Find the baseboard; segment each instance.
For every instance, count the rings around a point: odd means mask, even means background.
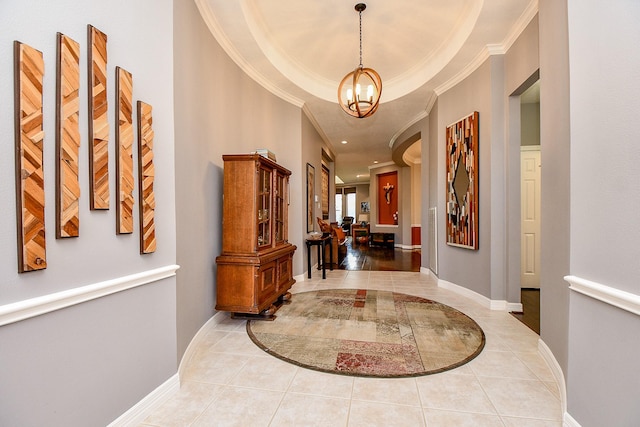
[[[507,312],[516,311],[522,311],[522,303],[511,303],[505,300],[492,300],[476,292],[469,289],[452,283],[438,278],[434,275],[432,276],[436,278],[439,287],[452,291],[470,299],[493,311],[509,311]],[[433,274],[430,269],[429,272]]]
[[[393,246],[396,248],[398,248],[404,250],[410,250],[421,249],[421,245],[409,245],[397,244]]]
[[[107,427],[122,427],[137,426],[146,419],[149,415],[172,397],[180,388],[179,374],[177,373],[170,378],[110,424]]]
[[[109,280],[46,295],[0,306],[0,326],[17,322],[82,303],[164,279],[175,275],[179,265],[169,265]]]
[[[490,299],[473,291],[461,286],[452,283],[438,278],[438,286],[448,290],[452,291],[470,299],[480,304],[484,307],[492,310],[496,310],[495,306]]]
[[[506,311],[511,312],[523,312],[523,307],[522,303],[510,303],[505,301],[506,305]]]
[[[307,280],[307,273],[306,270],[303,274],[299,275],[293,276],[294,280],[296,280],[296,282],[302,282],[306,280]]]
[[[563,427],[581,427],[581,426],[571,415],[566,412],[565,411],[563,418]]]
[[[571,427],[580,427],[580,424],[569,415],[567,411],[567,401],[566,384],[564,375],[562,369],[556,359],[551,350],[542,339],[538,339],[538,352],[547,364],[559,388],[561,405],[561,410],[563,414],[563,420],[564,426]]]

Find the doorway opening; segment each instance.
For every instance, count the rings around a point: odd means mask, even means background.
[[[514,94],[518,102],[517,108],[519,112],[517,119],[519,123],[519,138],[513,138],[519,141],[519,201],[520,206],[518,242],[520,251],[519,262],[519,271],[511,277],[518,282],[522,311],[512,313],[536,333],[540,334],[540,286],[541,248],[540,241],[541,219],[541,187],[540,183],[541,171],[540,119],[540,85],[537,74],[523,85],[520,93]],[[511,161],[517,161],[514,156]]]

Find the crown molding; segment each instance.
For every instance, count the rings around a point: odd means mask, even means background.
[[[206,0],[194,0],[197,7],[205,23],[218,43],[231,59],[251,78],[274,95],[295,106],[302,108],[304,104],[304,101],[281,89],[272,83],[252,66],[237,50],[230,41],[222,29],[210,8]]]
[[[490,44],[485,46],[467,66],[454,76],[439,86],[434,90],[437,96],[439,96],[461,82],[470,75],[486,61],[491,56],[505,54],[525,29],[529,23],[535,16],[538,12],[538,0],[532,0],[513,26],[507,37],[499,44]]]
[[[435,92],[432,92],[427,102],[425,110],[421,112],[412,119],[404,126],[394,134],[389,143],[389,147],[392,149],[398,137],[417,122],[427,117],[430,113],[437,99],[437,96]]]
[[[391,161],[388,162],[380,163],[373,165],[368,166],[369,171],[370,170],[388,166],[397,166],[395,162]]]
[[[302,104],[302,110],[306,117],[307,117],[326,145],[331,148],[331,149],[334,154],[336,150],[334,146],[331,142],[326,134],[317,121],[306,103]]]
[[[539,5],[538,4],[538,0],[531,0],[527,7],[518,19],[507,36],[501,43],[504,52],[508,51],[513,44],[526,28],[531,21],[536,15],[538,12]]]

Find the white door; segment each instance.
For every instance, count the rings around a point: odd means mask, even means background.
[[[541,212],[540,205],[541,197],[540,193],[541,189],[540,179],[541,173],[540,146],[522,146],[521,151],[521,282],[521,288],[540,288],[540,216]]]

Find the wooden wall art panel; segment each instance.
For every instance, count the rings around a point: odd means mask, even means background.
[[[79,207],[80,189],[78,171],[78,164],[80,143],[79,114],[79,99],[80,77],[79,63],[80,53],[80,45],[70,38],[58,32],[57,37],[56,89],[56,238],[79,237]]]
[[[109,209],[109,182],[108,159],[109,126],[108,121],[107,82],[107,35],[89,24],[88,29],[88,74],[89,96],[88,120],[89,136],[90,208],[94,210]]]
[[[16,195],[18,244],[18,271],[22,273],[46,268],[45,207],[43,160],[44,137],[43,124],[43,92],[44,60],[41,52],[29,46],[16,41],[14,45],[15,101]]]
[[[447,159],[446,170],[447,175],[446,204],[446,244],[474,250],[478,249],[478,190],[479,116],[478,112],[474,112],[446,128]]]
[[[142,254],[155,252],[156,248],[155,227],[155,221],[154,217],[155,211],[154,180],[155,173],[153,157],[154,132],[152,128],[153,121],[152,116],[152,106],[139,100],[137,104],[138,130],[138,169],[139,177],[138,182],[139,186],[140,208],[140,251]]]
[[[134,132],[133,125],[133,82],[131,73],[120,67],[116,67],[116,116],[118,120],[118,125],[116,131],[116,192],[117,196],[116,211],[116,234],[128,234],[133,232],[133,213],[134,201],[133,192],[134,188],[133,155]]]

